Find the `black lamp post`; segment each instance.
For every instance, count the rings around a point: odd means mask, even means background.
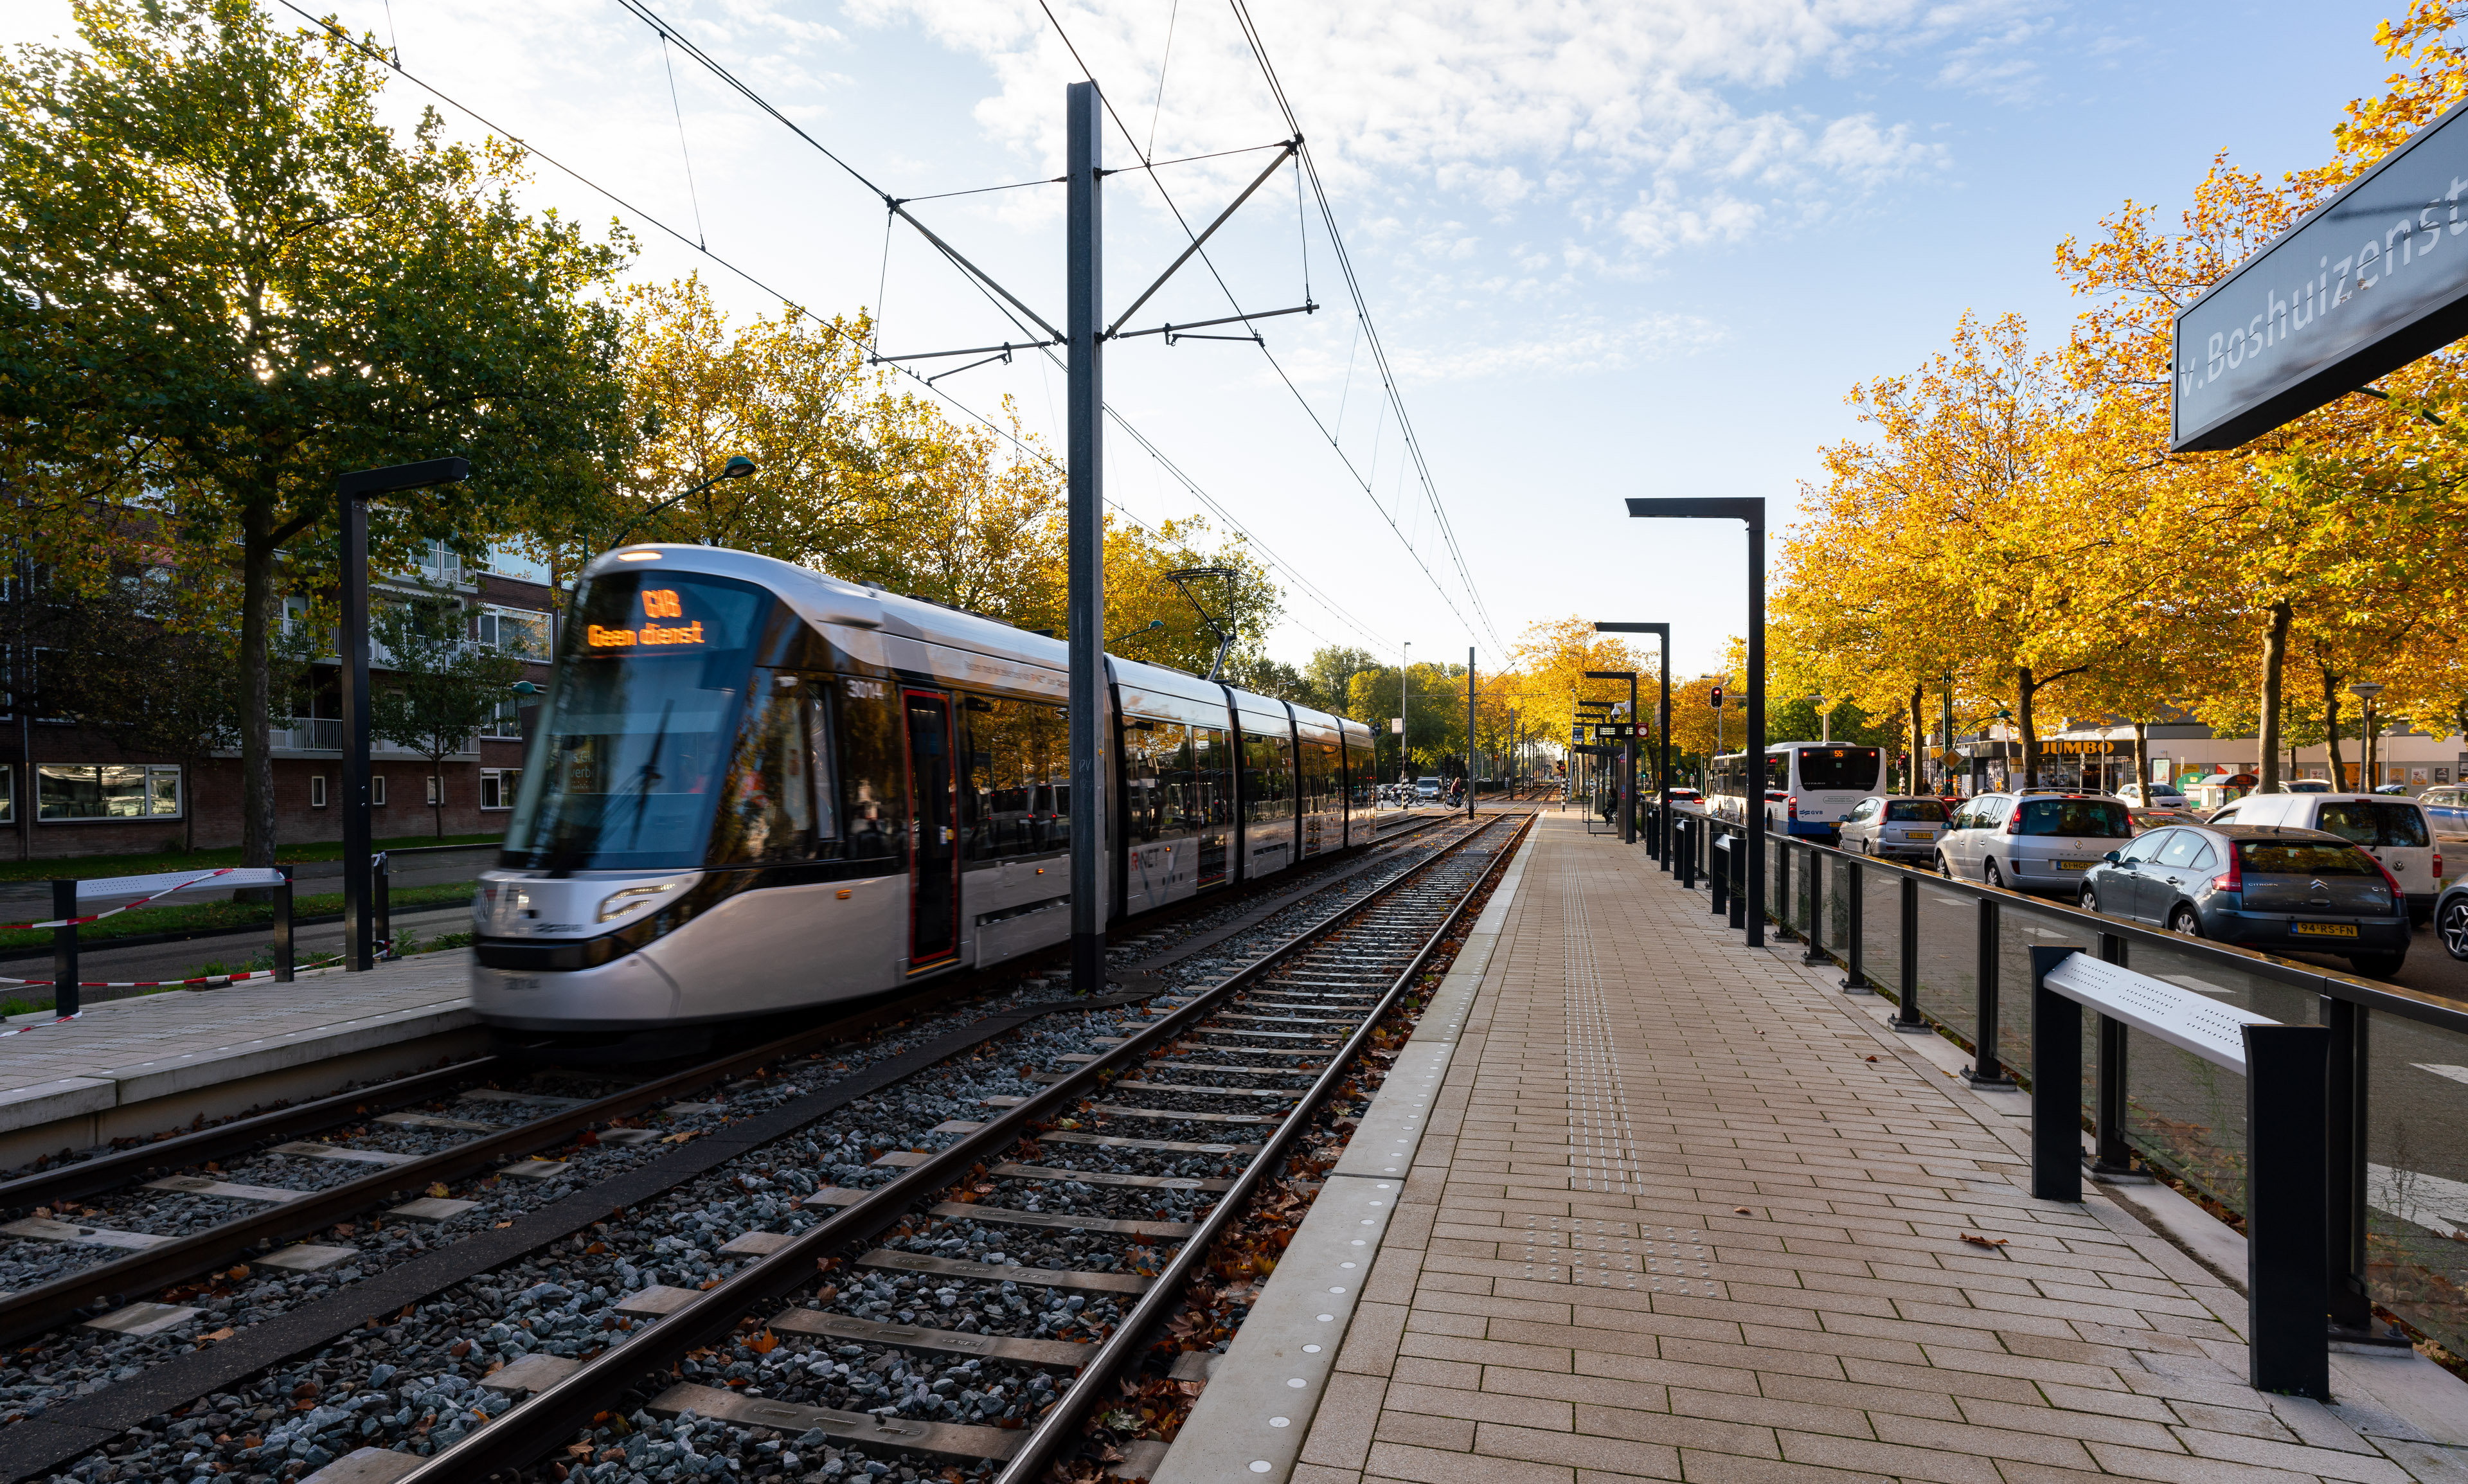
[[[345,971],[366,971],[374,966],[370,912],[371,880],[369,614],[366,501],[373,497],[463,481],[469,472],[468,461],[459,456],[338,474],[336,481],[340,521],[341,684],[346,734],[343,785]]]
[[[1657,719],[1658,752],[1658,826],[1655,846],[1662,868],[1669,869],[1670,770],[1670,626],[1666,623],[1596,623],[1596,632],[1655,634],[1660,640],[1660,706]]]
[[[1764,597],[1764,550],[1766,501],[1749,497],[1667,497],[1627,499],[1628,514],[1634,518],[1740,519],[1747,526],[1748,600],[1747,729],[1747,855],[1745,917],[1747,945],[1761,947],[1764,943],[1764,865],[1766,823]]]
[[[1621,780],[1622,843],[1633,845],[1634,841],[1635,751],[1635,730],[1638,723],[1637,676],[1634,671],[1587,671],[1584,675],[1589,679],[1625,679],[1630,690],[1628,734],[1624,740]]]

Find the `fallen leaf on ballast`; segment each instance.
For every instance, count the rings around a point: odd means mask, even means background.
[[[1878,1061],[1878,1057],[1874,1055],[1869,1055],[1864,1060],[1869,1062],[1874,1062]]]
[[[1750,1208],[1746,1206],[1738,1206],[1734,1208],[1735,1214],[1751,1214]]]
[[[433,1182],[427,1189],[426,1195],[433,1198],[446,1199],[450,1195],[448,1188],[442,1182]]]
[[[2000,1247],[2008,1244],[2008,1239],[1991,1238],[1981,1235],[1965,1232],[1960,1234],[1960,1239],[1969,1244],[1985,1247]]]

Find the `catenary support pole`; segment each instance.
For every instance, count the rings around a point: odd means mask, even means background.
[[[1073,819],[1070,833],[1071,970],[1074,992],[1098,993],[1105,982],[1101,855],[1105,837],[1101,709],[1104,699],[1102,422],[1100,95],[1093,81],[1067,85],[1066,243],[1068,364],[1067,426],[1068,741]]]
[[[345,753],[342,764],[344,966],[346,972],[366,971],[374,967],[369,898],[371,858],[371,787],[369,666],[369,604],[367,552],[367,510],[365,498],[346,493],[339,501],[341,607],[341,710],[345,722]]]
[[[1470,646],[1467,672],[1467,714],[1468,733],[1466,754],[1467,781],[1467,812],[1470,819],[1475,815],[1474,739],[1475,735],[1476,696],[1475,666],[1476,652],[1474,647]]]

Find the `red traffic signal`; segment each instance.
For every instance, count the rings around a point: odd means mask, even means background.
[[[1722,708],[1723,704],[1724,692],[1722,687],[1711,687],[1709,704],[1711,708],[1718,710]]]

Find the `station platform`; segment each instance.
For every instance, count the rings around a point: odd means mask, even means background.
[[[1637,847],[1588,833],[1576,812],[1544,813],[1226,1355],[1216,1359],[1181,1433],[1152,1468],[1157,1484],[1611,1484],[1613,1479],[2055,1484],[2102,1476],[2207,1484],[2321,1479],[2362,1484],[2468,1482],[2468,1384],[2414,1352],[2335,1353],[2330,1405],[2246,1386],[2245,1299],[2221,1274],[2241,1271],[2243,1238],[2172,1196],[2208,1234],[2151,1200],[2130,1209],[2101,1187],[2077,1206],[2029,1197],[2022,1099],[1955,1084],[1958,1047],[1886,1031],[1882,1001],[1840,993],[1839,969],[1802,966],[1796,942],[1751,951]]]
[[[183,1126],[198,1116],[222,1118],[266,1103],[325,1095],[354,1084],[482,1053],[489,1040],[468,1007],[469,949],[411,956],[356,974],[329,970],[305,972],[289,984],[257,979],[208,991],[175,991],[95,1004],[72,1023],[51,1024],[49,1013],[13,1018],[7,1028],[35,1027],[0,1039],[0,1167]]]

